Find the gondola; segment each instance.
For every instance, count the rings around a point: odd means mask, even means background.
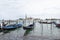
[[[57,28],[60,28],[60,24],[59,24],[55,22],[52,23],[55,24]]]
[[[39,23],[46,24],[52,24],[52,22],[43,22],[39,21]]]
[[[23,24],[10,24],[12,25],[3,26],[2,29],[0,25],[0,29],[6,30],[15,29],[23,26],[21,25]]]
[[[34,27],[34,21],[33,24],[31,24],[27,26],[23,26],[24,31],[26,29],[33,29]]]
[[[33,19],[33,23],[26,26],[27,18],[27,15],[25,15],[25,21],[24,19],[25,25],[25,26],[23,26],[24,31],[26,29],[30,29],[34,28],[34,21]]]

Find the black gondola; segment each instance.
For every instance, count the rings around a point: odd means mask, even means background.
[[[57,24],[56,22],[52,22],[57,26],[55,27],[60,28],[60,24]]]
[[[27,26],[23,26],[23,29],[33,29],[34,27],[34,21],[33,24],[31,24]]]
[[[48,24],[52,24],[52,22],[43,22],[39,21],[39,23]]]

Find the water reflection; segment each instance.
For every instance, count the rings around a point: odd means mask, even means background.
[[[4,34],[9,33],[12,31],[16,30],[17,29],[14,29],[10,30],[4,30],[2,31]]]
[[[30,32],[31,31],[34,29],[27,29],[24,34],[24,36],[27,36]]]

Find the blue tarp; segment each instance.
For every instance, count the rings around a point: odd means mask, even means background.
[[[4,28],[4,29],[14,29],[14,28],[22,27],[22,24],[13,24],[13,25],[7,25],[7,26],[4,26],[2,28]],[[1,27],[0,27],[1,28]]]

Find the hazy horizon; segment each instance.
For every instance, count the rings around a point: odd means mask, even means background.
[[[26,13],[28,17],[34,17],[37,18],[35,17],[40,18],[44,18],[42,19],[47,18],[60,18],[60,0],[0,0],[0,19],[13,19],[24,18]]]

